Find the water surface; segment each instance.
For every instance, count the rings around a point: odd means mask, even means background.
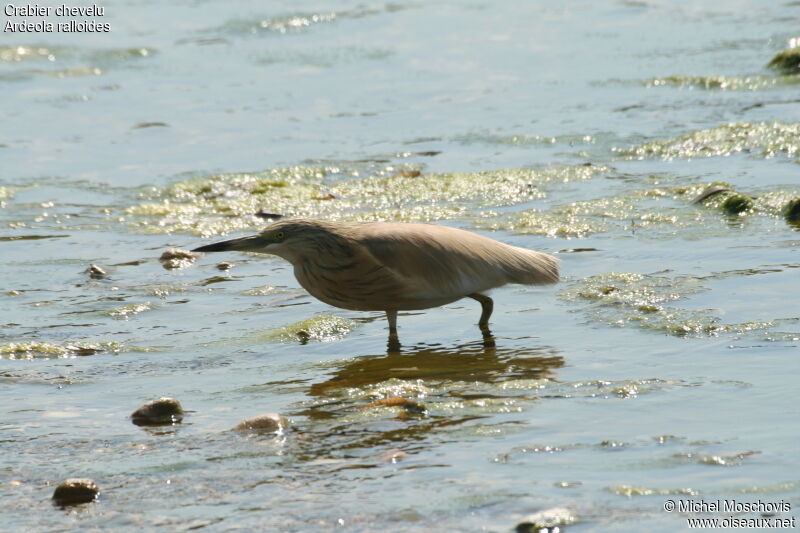
[[[800,195],[798,78],[765,68],[775,53],[797,43],[798,6],[791,2],[630,1],[381,3],[241,2],[105,3],[109,35],[3,34],[0,38],[0,160],[0,247],[2,260],[0,358],[1,523],[9,530],[177,530],[510,531],[530,513],[563,506],[576,518],[569,531],[675,531],[686,527],[686,514],[663,512],[666,499],[799,502],[796,391],[800,317],[794,296],[800,284],[800,232],[786,211]],[[238,254],[210,255],[183,269],[163,269],[157,258],[169,247],[191,248],[227,234],[242,235],[266,224],[257,211],[343,220],[429,221],[470,229],[512,244],[558,255],[564,279],[558,287],[506,287],[494,291],[493,343],[486,343],[475,324],[480,310],[472,300],[399,316],[402,351],[387,353],[384,317],[329,308],[301,291],[288,265],[277,258]],[[126,417],[141,404],[160,395],[177,397],[188,411],[182,425],[139,429]],[[49,502],[55,484],[68,477],[92,477],[103,489],[98,502],[62,511]],[[276,438],[244,436],[229,431],[239,420],[273,411],[292,419],[292,430]],[[730,189],[699,204],[692,201],[709,185]],[[726,198],[737,194],[749,199],[743,212],[727,209]],[[368,405],[399,395],[418,407]],[[98,264],[107,275],[90,277],[89,265]],[[225,272],[214,267],[221,260],[236,264]]]

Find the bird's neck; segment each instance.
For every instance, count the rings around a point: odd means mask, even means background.
[[[305,256],[301,253],[294,250],[280,249],[282,250],[274,250],[270,251],[271,254],[280,257],[285,260],[296,266],[300,264],[305,260]]]

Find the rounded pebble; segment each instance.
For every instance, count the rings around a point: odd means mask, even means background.
[[[261,415],[249,418],[242,421],[233,428],[234,431],[254,433],[280,433],[289,428],[289,421],[284,417],[276,413],[267,413]]]
[[[183,418],[184,412],[179,401],[173,398],[163,397],[145,403],[131,414],[131,418],[133,423],[140,426],[159,425],[169,425],[181,422]]]
[[[54,502],[60,505],[74,505],[91,502],[95,500],[99,494],[100,490],[96,483],[91,479],[85,478],[72,478],[64,481],[57,486],[52,496]]]

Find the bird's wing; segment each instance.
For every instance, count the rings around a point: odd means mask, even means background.
[[[406,282],[410,292],[433,297],[457,299],[472,293],[484,291],[509,283],[539,284],[556,282],[558,278],[558,268],[555,259],[545,254],[507,245],[473,233],[448,227],[423,224],[367,224],[361,226],[357,239],[378,262],[394,272]]]

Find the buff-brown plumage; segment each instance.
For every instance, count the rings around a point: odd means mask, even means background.
[[[309,293],[324,302],[341,308],[364,311],[386,311],[390,324],[390,332],[395,333],[396,311],[425,309],[440,306],[467,297],[479,300],[484,310],[479,324],[485,329],[492,310],[492,300],[483,292],[510,283],[539,285],[558,282],[558,262],[550,255],[505,244],[471,232],[439,225],[401,223],[347,223],[302,219],[277,221],[258,235],[204,246],[194,251],[215,251],[238,250],[278,255],[293,264],[296,278]]]

